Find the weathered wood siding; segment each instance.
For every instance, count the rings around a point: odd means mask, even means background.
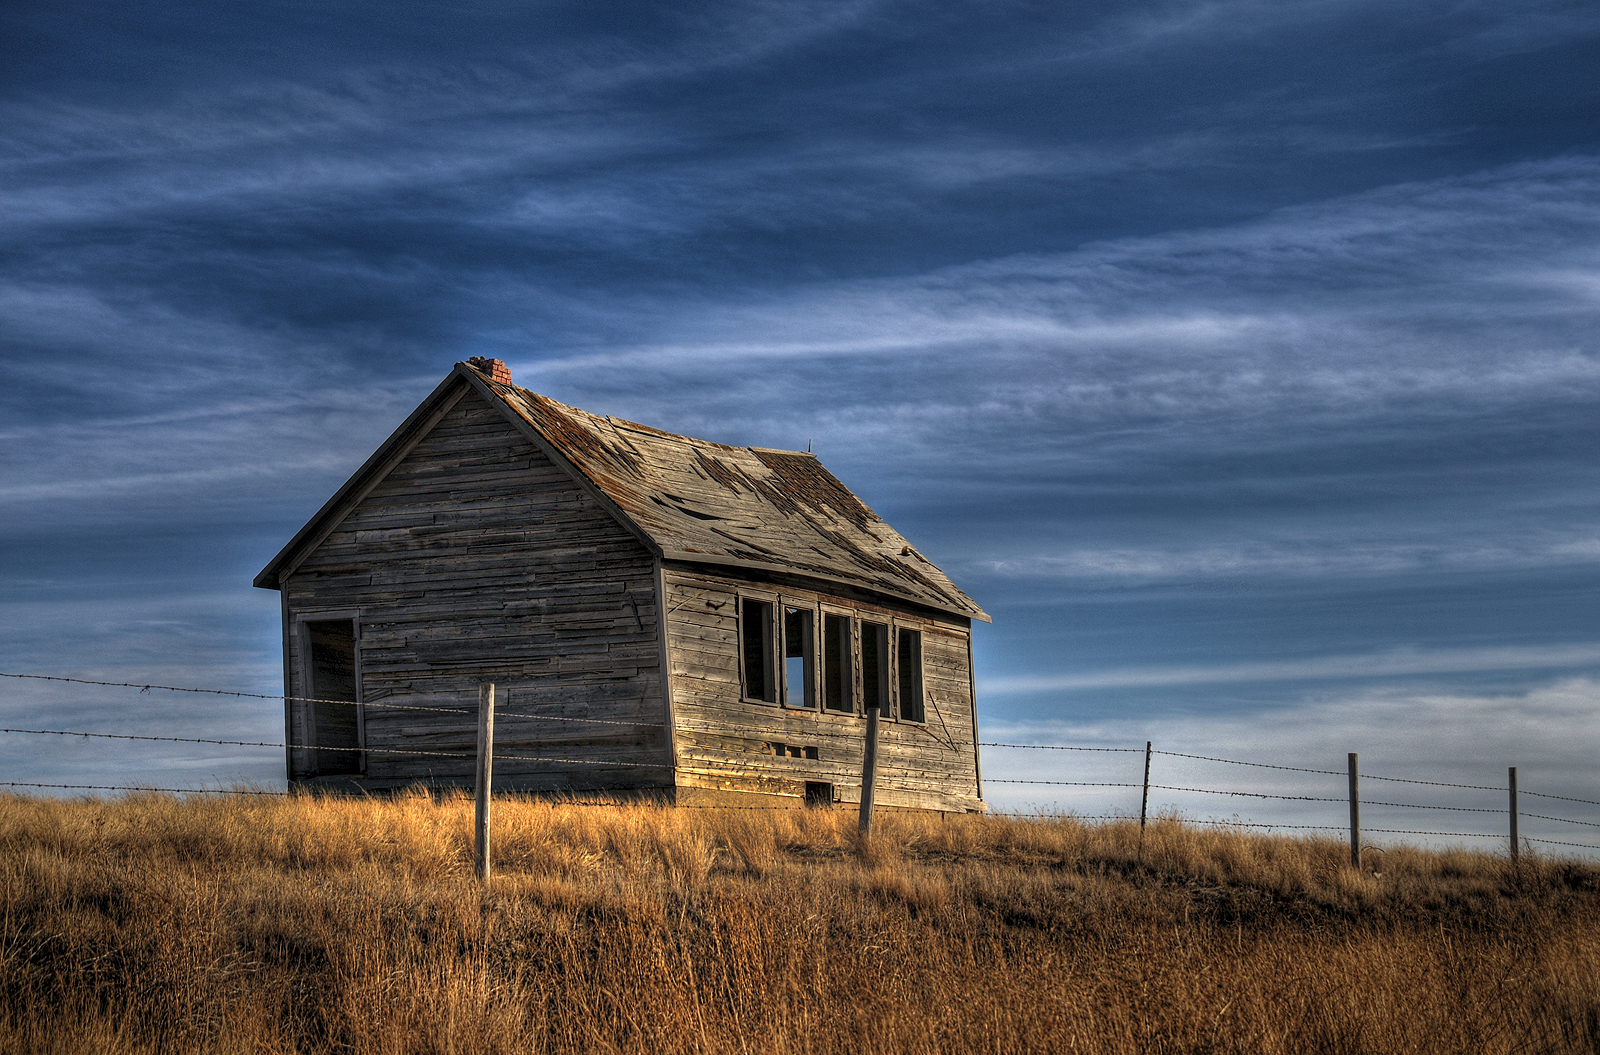
[[[472,783],[478,683],[492,679],[498,687],[495,776],[497,788],[671,787],[671,760],[661,679],[654,561],[641,543],[481,398],[469,391],[285,581],[288,618],[354,613],[359,620],[359,662],[366,747],[458,752],[462,759],[367,753],[362,785],[377,788],[423,780],[445,785]],[[292,743],[312,735],[307,707],[295,704],[288,715]],[[306,779],[316,771],[309,751],[290,752],[291,779]],[[290,671],[304,671],[303,635],[290,632]],[[395,705],[461,707],[460,715],[393,709]],[[303,681],[291,676],[290,693],[301,696]]]
[[[749,792],[799,799],[808,781],[832,783],[841,802],[858,803],[866,721],[861,709],[860,633],[853,634],[852,674],[856,714],[747,702],[742,699],[738,613],[741,588],[791,604],[800,604],[876,622],[921,630],[927,722],[886,720],[881,723],[876,801],[883,806],[954,811],[979,808],[972,700],[970,627],[952,619],[823,591],[742,583],[739,577],[669,562],[664,573],[680,800],[692,801],[694,792]],[[818,759],[778,757],[775,744],[817,747]]]

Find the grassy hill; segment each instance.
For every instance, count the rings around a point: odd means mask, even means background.
[[[1271,838],[1155,822],[1140,848],[1137,824],[1086,825],[1070,820],[886,817],[869,846],[856,845],[853,815],[496,802],[496,880],[485,893],[470,875],[470,801],[420,796],[387,801],[219,796],[187,801],[154,794],[104,802],[0,797],[0,1050],[8,1052],[780,1052],[1284,1052],[1590,1052],[1600,1046],[1600,869],[1526,857],[1518,871],[1488,855],[1391,850],[1358,875],[1338,841]]]

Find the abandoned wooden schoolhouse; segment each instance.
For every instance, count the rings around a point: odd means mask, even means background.
[[[881,715],[874,796],[880,806],[948,812],[983,811],[971,645],[971,623],[989,616],[807,452],[724,446],[578,410],[514,385],[500,360],[472,359],[454,370],[258,575],[254,585],[281,592],[289,779],[292,785],[382,792],[410,785],[471,786],[481,684],[495,684],[495,790],[645,793],[674,803],[821,806],[860,802],[867,708]]]

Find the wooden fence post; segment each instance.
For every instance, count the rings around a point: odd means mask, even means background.
[[[859,824],[859,831],[864,835],[870,834],[874,804],[876,760],[879,730],[879,706],[870,706],[867,710],[867,729],[864,747]]]
[[[493,682],[480,686],[479,712],[475,785],[475,866],[478,877],[486,884],[490,881],[490,833],[492,766],[494,723],[495,687]]]
[[[1143,791],[1141,803],[1140,824],[1141,834],[1145,830],[1150,780],[1150,770],[1152,750],[1152,742],[1147,740],[1144,770]]]
[[[1359,777],[1358,754],[1350,751],[1348,759],[1349,798],[1350,820],[1350,858],[1352,866],[1359,870],[1361,866]]]
[[[1516,863],[1519,857],[1517,786],[1517,767],[1509,767],[1509,820],[1510,852],[1511,860]]]

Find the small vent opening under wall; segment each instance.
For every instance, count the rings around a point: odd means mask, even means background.
[[[820,808],[831,809],[836,801],[833,783],[823,782],[813,782],[807,781],[805,785],[805,804],[807,808]]]

